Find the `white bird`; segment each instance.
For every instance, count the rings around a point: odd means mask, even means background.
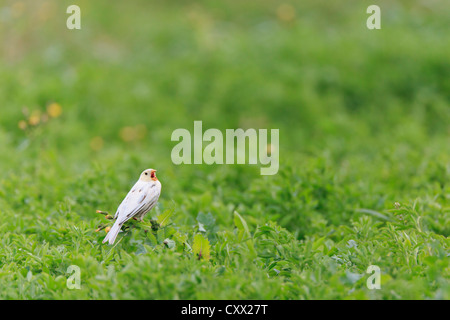
[[[161,183],[157,178],[154,169],[147,169],[141,173],[139,180],[136,183],[119,206],[114,217],[116,220],[113,226],[104,239],[103,243],[109,240],[109,244],[113,244],[123,224],[127,221],[132,218],[142,221],[144,216],[155,206],[159,198],[161,191]]]

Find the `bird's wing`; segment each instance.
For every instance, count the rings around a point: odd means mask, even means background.
[[[140,186],[140,181],[139,181],[135,183],[135,184],[120,204],[115,214],[114,219],[116,219],[118,218],[120,214],[128,204],[130,201],[130,197],[131,199],[133,195]]]
[[[158,192],[155,187],[155,185],[151,183],[138,181],[133,187],[125,198],[120,205],[115,215],[115,217],[119,223],[123,223],[138,214],[151,209],[154,205],[159,196]]]
[[[148,190],[147,196],[145,199],[144,203],[146,204],[141,207],[137,211],[133,213],[133,216],[139,216],[146,213],[152,209],[156,204],[159,198],[161,190],[160,184],[152,183]]]

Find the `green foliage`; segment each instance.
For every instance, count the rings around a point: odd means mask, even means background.
[[[159,215],[158,215],[157,219],[157,223],[162,227],[166,226],[169,223],[170,219],[170,218],[174,212],[174,211],[172,208],[171,210],[167,210],[163,213]]]
[[[0,299],[450,299],[449,237],[450,233],[450,148],[449,139],[450,107],[450,45],[448,40],[448,4],[396,4],[382,0],[382,30],[370,31],[365,28],[367,3],[318,1],[229,1],[163,2],[139,0],[130,2],[78,1],[82,9],[82,30],[66,30],[66,3],[57,1],[29,2],[7,0],[2,5],[0,75]],[[202,120],[205,128],[280,128],[280,170],[275,176],[260,176],[259,165],[173,165],[171,133],[179,127],[192,131],[194,120]],[[98,228],[113,223],[95,210],[113,213],[143,169],[154,167],[163,186],[159,205],[140,222],[130,221],[113,246],[101,244],[106,232]],[[381,290],[367,289],[369,265],[380,266]],[[81,269],[81,289],[70,289],[66,285],[71,264]]]
[[[202,234],[196,234],[194,237],[192,248],[193,253],[197,256],[199,260],[209,260],[210,258],[210,246],[209,242],[207,238],[204,238]]]

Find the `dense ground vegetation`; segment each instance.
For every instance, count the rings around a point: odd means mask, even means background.
[[[382,30],[368,31],[365,2],[295,1],[257,1],[247,4],[242,1],[173,1],[161,3],[156,1],[78,1],[82,11],[82,30],[66,29],[68,1],[3,1],[0,8],[0,299],[449,299],[450,169],[450,41],[448,35],[448,2],[382,1]],[[171,160],[171,133],[178,128],[193,129],[193,120],[202,120],[204,128],[275,128],[280,130],[280,171],[274,176],[260,176],[259,165],[174,165]],[[156,168],[163,187],[159,205],[141,224],[133,222],[114,247],[100,244],[106,233],[97,226],[111,223],[95,210],[113,213],[143,169]],[[381,290],[369,290],[366,284],[370,264],[381,269]],[[66,284],[71,264],[81,268],[81,289],[70,289]]]

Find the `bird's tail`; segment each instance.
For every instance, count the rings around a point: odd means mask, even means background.
[[[109,244],[114,244],[116,238],[121,228],[121,224],[117,221],[116,222],[107,234],[102,243],[109,241]]]

